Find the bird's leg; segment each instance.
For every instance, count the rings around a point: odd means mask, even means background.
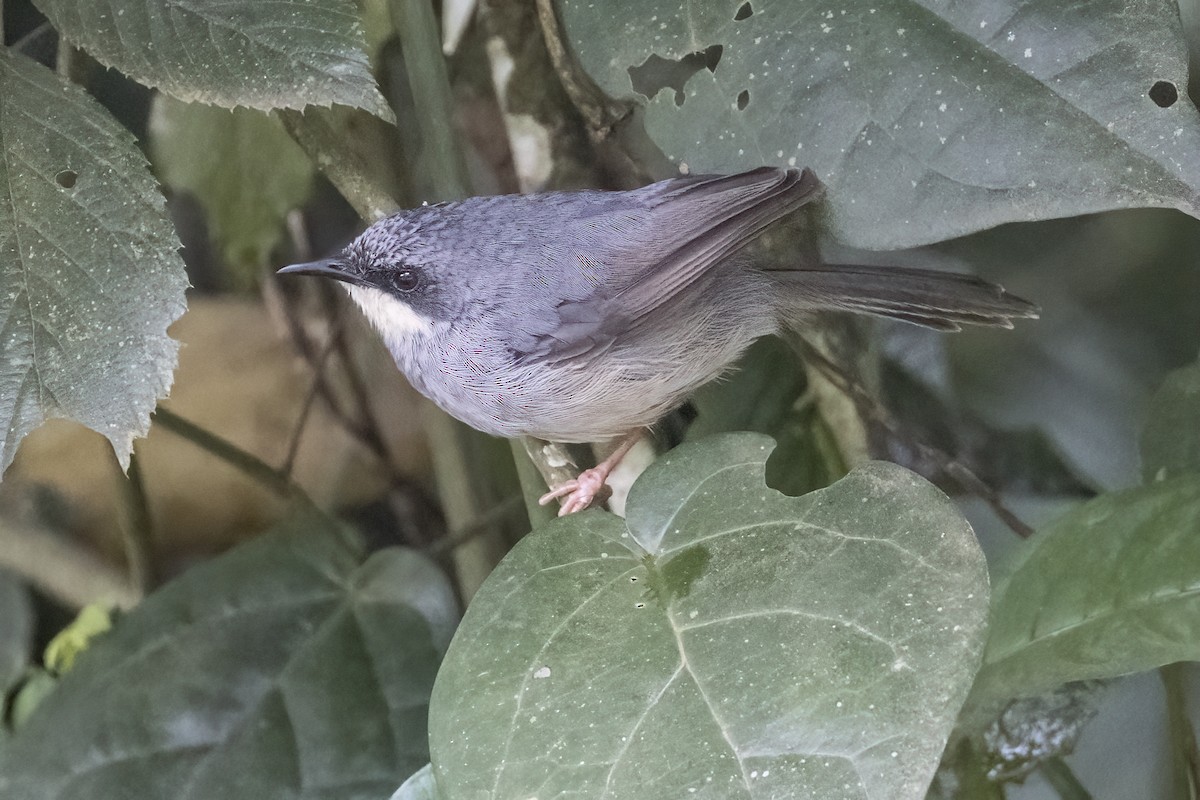
[[[539,505],[546,505],[555,499],[565,497],[558,514],[560,517],[583,510],[590,506],[597,497],[608,490],[606,482],[611,473],[629,451],[644,435],[644,429],[639,428],[623,437],[614,451],[593,468],[583,471],[576,480],[569,481],[553,489],[539,499]]]

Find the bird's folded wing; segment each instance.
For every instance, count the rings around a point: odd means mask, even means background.
[[[629,205],[596,208],[574,220],[562,232],[564,248],[575,249],[574,258],[594,280],[578,295],[558,303],[553,320],[534,336],[523,356],[547,360],[587,358],[608,348],[618,336],[641,324],[718,265],[759,236],[766,227],[818,196],[823,186],[810,170],[762,168],[730,176],[699,176],[666,181],[629,193]]]

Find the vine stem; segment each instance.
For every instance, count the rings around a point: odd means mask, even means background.
[[[863,387],[844,373],[840,367],[829,359],[816,347],[800,336],[793,340],[804,358],[812,363],[861,408],[864,417],[874,419],[891,435],[922,453],[941,466],[945,473],[959,484],[962,489],[975,495],[987,503],[1002,522],[1020,538],[1026,539],[1033,535],[1033,528],[1024,522],[1017,514],[1007,507],[998,493],[965,465],[949,454],[937,448],[914,439],[906,434],[883,405]]]
[[[1062,800],[1092,800],[1092,796],[1081,783],[1071,769],[1062,758],[1051,758],[1041,764],[1039,768],[1042,774],[1054,789]]]
[[[303,490],[283,472],[234,444],[159,405],[154,414],[154,421],[169,430],[228,463],[283,497],[302,500],[311,503]]]
[[[131,454],[127,471],[117,470],[118,489],[121,496],[123,512],[119,527],[122,537],[130,582],[139,593],[144,594],[153,589],[157,583],[154,565],[153,527],[139,455],[135,452]]]
[[[416,120],[421,135],[422,161],[435,196],[430,200],[458,200],[470,193],[471,183],[454,118],[454,98],[442,48],[440,29],[431,0],[391,0],[387,7],[399,40],[415,107],[421,111]],[[425,416],[439,495],[449,530],[463,530],[485,516],[496,501],[487,499],[497,490],[496,462],[486,456],[495,449],[488,437],[439,412]],[[468,601],[510,547],[502,529],[496,526],[454,549],[453,558],[458,586],[464,601]]]
[[[1168,731],[1172,753],[1173,771],[1173,798],[1195,798],[1200,787],[1200,758],[1195,731],[1188,716],[1186,664],[1176,663],[1159,668],[1159,674],[1165,690]]]

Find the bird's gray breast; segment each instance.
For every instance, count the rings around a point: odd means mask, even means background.
[[[414,385],[450,414],[480,430],[499,436],[531,435],[558,441],[597,441],[621,435],[635,428],[652,425],[700,386],[722,373],[757,338],[776,330],[770,301],[756,292],[754,282],[731,275],[683,296],[649,324],[630,330],[613,329],[606,344],[570,358],[543,358],[520,351],[513,343],[523,341],[523,322],[519,314],[491,314],[451,324],[432,339],[414,340],[396,358]]]

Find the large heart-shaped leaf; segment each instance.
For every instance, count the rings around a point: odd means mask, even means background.
[[[705,797],[922,798],[979,660],[986,615],[987,580],[982,557],[967,523],[941,491],[894,464],[870,463],[827,489],[797,499],[764,486],[764,465],[772,445],[763,435],[731,434],[681,446],[649,468],[630,491],[627,520],[594,511],[561,520],[524,538],[477,593],[440,671],[431,704],[431,752],[438,790],[444,798],[579,797]]]
[[[356,4],[351,0],[112,0],[81,3],[75,0],[34,0],[63,36],[104,64],[116,68],[141,83],[155,87],[179,99],[229,107],[244,106],[262,109],[326,106],[336,103],[359,107],[390,119],[391,113],[371,76]]]
[[[587,71],[612,95],[643,97],[647,132],[667,155],[699,171],[729,171],[765,164],[812,166],[829,186],[827,219],[835,236],[858,247],[893,248],[934,242],[1011,221],[1058,217],[1123,207],[1167,205],[1198,214],[1200,119],[1186,95],[1187,53],[1174,0],[1103,0],[1079,5],[1052,0],[971,0],[949,3],[926,0],[858,0],[829,4],[773,0],[560,0],[567,35]]]
[[[61,417],[78,421],[107,436],[122,463],[127,463],[133,439],[148,430],[150,412],[169,387],[178,345],[166,335],[166,327],[183,313],[186,281],[174,231],[165,214],[163,199],[132,136],[83,90],[24,57],[0,47],[0,432],[0,471],[8,467],[22,438],[48,418]]]
[[[453,632],[454,600],[442,573],[426,559],[399,548],[379,551],[364,562],[324,518],[303,514],[284,523],[279,530],[185,574],[121,618],[111,632],[95,641],[0,753],[0,796],[17,800],[202,799],[382,798],[428,759],[425,723],[428,697],[440,655]]]

